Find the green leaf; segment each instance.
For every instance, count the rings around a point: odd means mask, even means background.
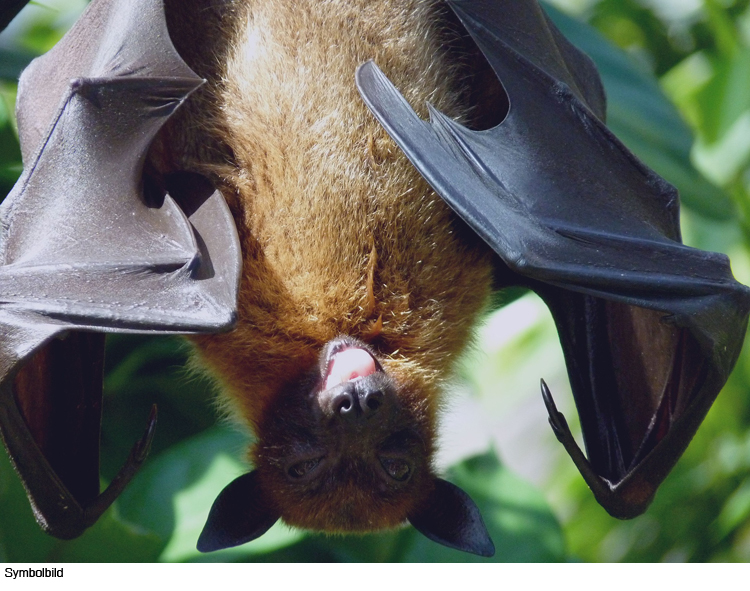
[[[675,107],[668,101],[654,77],[643,71],[622,51],[610,43],[591,27],[567,16],[546,5],[547,13],[569,40],[593,59],[599,69],[608,97],[608,126],[628,147],[652,169],[678,188],[683,203],[702,215],[716,219],[728,219],[734,215],[734,207],[728,195],[701,175],[691,163],[690,153],[693,142],[692,134]]]
[[[0,48],[0,78],[7,80],[17,80],[22,72],[36,55],[28,51],[16,48]]]
[[[709,58],[713,68],[714,75],[710,82],[699,91],[696,98],[702,116],[699,122],[700,131],[708,144],[716,142],[729,131],[738,119],[750,109],[750,47],[745,47],[727,56],[713,56]]]
[[[110,509],[104,516],[81,537],[68,542],[59,542],[60,546],[58,550],[51,555],[48,560],[63,562],[101,562],[105,563],[126,562],[150,562],[157,559],[162,545],[158,537],[149,532],[120,520],[115,510]]]
[[[736,120],[732,126],[717,141],[710,143],[704,138],[700,137],[694,148],[694,159],[709,178],[722,185],[729,185],[743,173],[750,165],[750,109]],[[744,196],[738,196],[738,199],[745,200]],[[741,206],[747,204],[741,202]]]
[[[750,517],[750,478],[745,480],[739,488],[728,498],[717,519],[716,524],[716,529],[719,536],[724,537],[747,522]]]
[[[716,0],[704,0],[705,9],[708,17],[708,25],[712,33],[718,49],[723,53],[727,55],[732,55],[738,49],[740,44],[738,32],[731,18],[727,12],[724,3]]]
[[[1,96],[0,97],[0,201],[11,190],[17,178],[20,174],[22,168],[20,147],[12,126],[11,115],[8,111]]]

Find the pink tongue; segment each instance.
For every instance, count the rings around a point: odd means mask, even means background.
[[[325,384],[325,390],[344,382],[352,380],[358,377],[365,377],[376,372],[375,362],[372,356],[363,349],[355,348],[349,348],[334,355],[330,362],[328,375]]]

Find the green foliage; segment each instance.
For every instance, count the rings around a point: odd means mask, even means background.
[[[21,168],[21,158],[20,149],[16,135],[12,125],[12,119],[9,110],[0,96],[0,195],[3,196],[9,192],[20,172]]]
[[[448,443],[455,448],[446,477],[468,491],[480,507],[497,547],[496,561],[625,560],[750,560],[750,379],[750,352],[744,352],[732,377],[696,437],[644,516],[625,523],[609,518],[597,504],[549,429],[538,389],[538,377],[546,379],[568,419],[574,419],[561,353],[549,315],[537,299],[519,292],[499,296],[504,306],[480,332],[476,353],[466,364],[462,380],[469,395],[455,397],[452,416],[466,416],[470,425]],[[20,484],[4,454],[0,454],[0,561],[475,561],[483,560],[438,546],[407,527],[394,532],[342,538],[300,532],[278,524],[264,537],[250,544],[203,556],[194,547],[213,499],[225,485],[248,468],[243,460],[249,437],[217,421],[209,383],[185,369],[190,347],[180,339],[115,335],[108,339],[102,446],[102,484],[113,477],[142,431],[152,402],[159,404],[159,422],[150,460],[121,497],[96,526],[74,542],[62,542],[45,535],[36,524]],[[592,57],[600,69],[609,97],[608,122],[618,136],[644,161],[680,189],[685,208],[686,239],[696,246],[731,253],[737,275],[748,282],[750,269],[750,0],[705,0],[700,11],[674,18],[652,9],[659,1],[599,0],[575,19],[551,9],[552,17],[568,37]],[[0,37],[0,197],[8,193],[20,172],[20,152],[12,115],[16,76],[32,57],[52,46],[84,5],[85,0],[56,0],[56,10],[34,6]]]
[[[78,539],[71,541],[60,541],[45,534],[36,523],[24,491],[10,464],[5,452],[0,457],[0,562],[122,562],[151,561],[159,558],[160,540],[154,535],[121,520],[115,507],[109,510],[94,526]]]
[[[36,56],[33,53],[19,49],[4,48],[0,47],[0,79],[9,80],[13,80],[17,79],[22,71],[30,62]]]

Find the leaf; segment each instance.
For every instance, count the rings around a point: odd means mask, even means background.
[[[82,536],[69,542],[60,542],[60,548],[47,559],[58,562],[95,562],[106,563],[129,562],[151,562],[158,558],[161,545],[159,538],[151,533],[120,520],[115,510],[110,509],[103,517]]]
[[[11,80],[17,80],[21,73],[36,56],[31,52],[15,48],[8,48],[0,47],[0,79]]]
[[[738,119],[750,109],[750,47],[745,47],[728,56],[713,56],[709,59],[713,67],[714,76],[697,94],[697,100],[700,112],[702,116],[699,122],[701,132],[708,144],[716,142],[729,131]]]
[[[728,498],[717,519],[715,528],[719,536],[723,537],[727,536],[747,522],[750,515],[750,479],[745,479],[741,486]]]

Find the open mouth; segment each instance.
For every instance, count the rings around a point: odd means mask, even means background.
[[[329,344],[322,373],[323,379],[323,391],[327,390],[342,383],[352,381],[369,376],[381,370],[380,365],[371,353],[352,339],[338,339]]]

